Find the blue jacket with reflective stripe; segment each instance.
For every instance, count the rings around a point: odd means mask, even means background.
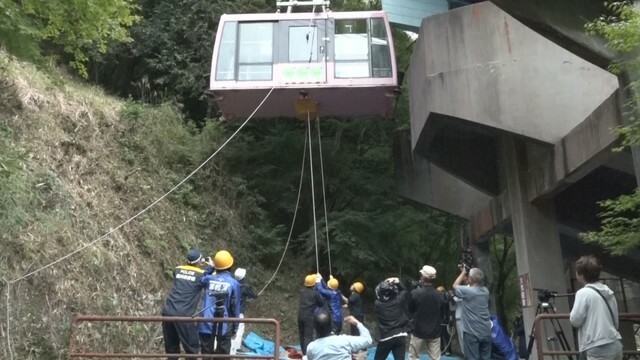
[[[338,290],[333,290],[329,288],[323,278],[320,283],[316,284],[316,287],[319,293],[329,301],[329,305],[331,314],[331,318],[333,323],[343,323],[342,300],[342,293]]]
[[[209,268],[205,271],[205,275],[201,280],[205,293],[203,299],[202,308],[207,309],[202,312],[202,317],[209,318],[219,317],[228,318],[236,318],[240,315],[241,295],[240,285],[230,272],[225,270],[216,272],[212,274],[213,269]],[[199,333],[226,335],[229,333],[234,334],[238,324],[229,324],[205,322],[199,322],[198,329]]]

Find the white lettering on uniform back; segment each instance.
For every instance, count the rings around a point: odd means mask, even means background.
[[[195,281],[196,279],[196,277],[195,276],[191,276],[183,274],[177,274],[176,277],[178,279],[182,279],[190,281]]]

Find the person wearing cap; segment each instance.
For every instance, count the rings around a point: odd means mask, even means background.
[[[333,330],[334,334],[339,335],[342,330],[343,317],[342,306],[342,299],[343,297],[339,289],[339,281],[331,275],[328,282],[325,282],[319,272],[316,276],[316,288],[319,292],[329,304],[329,309],[333,326]]]
[[[199,266],[203,260],[201,253],[197,249],[192,249],[188,251],[186,258],[187,263],[176,267],[173,272],[173,284],[170,292],[166,299],[162,312],[162,316],[171,317],[187,317],[193,315],[197,307],[203,288],[201,281],[204,275],[204,270]],[[199,342],[197,328],[195,323],[162,321],[165,350],[166,354],[180,354],[181,343],[186,354],[197,354],[199,350]],[[178,359],[178,357],[170,357],[167,359]]]
[[[350,287],[351,295],[347,298],[343,296],[343,301],[349,309],[349,314],[355,317],[359,322],[363,323],[364,321],[363,301],[361,295],[364,290],[364,285],[360,282],[354,282]],[[351,325],[350,331],[350,335],[359,335],[358,329],[356,325]]]
[[[440,341],[441,329],[441,325],[445,304],[443,296],[434,288],[433,283],[436,278],[436,268],[426,265],[419,270],[420,278],[420,286],[412,290],[409,305],[409,311],[411,315],[413,324],[409,349],[409,359],[416,360],[420,358],[420,354],[425,349],[431,360],[439,360],[441,356]]]
[[[246,269],[242,268],[237,268],[234,273],[234,278],[239,282],[240,286],[240,312],[239,317],[244,319],[244,307],[247,300],[257,299],[258,295],[253,288],[247,283],[246,278]],[[244,323],[238,324],[236,336],[232,339],[231,346],[230,354],[234,355],[238,349],[240,349],[244,332]]]
[[[316,282],[316,274],[305,276],[304,284],[304,288],[301,290],[299,299],[298,320],[299,339],[302,353],[306,356],[307,346],[313,340],[314,322],[314,315],[323,311],[324,301],[322,297],[315,288]]]
[[[209,259],[207,268],[201,282],[205,289],[202,307],[202,316],[206,318],[239,318],[241,298],[240,285],[229,270],[233,264],[233,258],[228,251],[223,250],[216,253],[213,260]],[[202,354],[230,354],[231,348],[231,339],[237,334],[238,323],[208,322],[200,322],[198,328],[200,338]]]
[[[491,333],[491,322],[489,308],[489,290],[483,285],[484,279],[484,274],[482,270],[478,268],[473,268],[469,269],[462,265],[460,274],[453,284],[455,294],[460,300],[459,305],[461,308],[461,323],[464,330],[463,339],[463,348],[465,359],[484,360],[490,359],[491,355],[492,338]],[[465,281],[469,286],[462,285]]]

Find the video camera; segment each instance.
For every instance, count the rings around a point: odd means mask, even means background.
[[[460,258],[458,265],[458,268],[462,269],[464,267],[467,271],[474,267],[474,260],[472,252],[470,247],[467,247],[462,250]]]
[[[533,290],[538,292],[537,296],[539,301],[545,303],[545,302],[549,302],[551,298],[555,298],[558,294],[558,292],[545,289],[541,289],[535,288]]]

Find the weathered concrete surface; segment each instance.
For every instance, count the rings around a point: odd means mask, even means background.
[[[619,92],[615,92],[596,109],[596,110],[552,147],[539,151],[537,156],[531,155],[535,151],[529,150],[529,167],[527,181],[528,201],[536,201],[542,198],[548,198],[581,178],[603,164],[613,156],[612,149],[619,140],[612,130],[622,124],[622,116],[619,109]]]
[[[588,116],[619,87],[617,78],[606,71],[585,61],[528,28],[490,2],[486,2],[457,9],[425,19],[414,51],[410,72],[412,143],[427,141],[419,147],[428,147],[431,139],[429,118],[432,113],[447,115],[552,144],[558,141]]]
[[[620,109],[623,100],[618,88],[618,79],[604,70],[606,63],[595,66],[576,55],[590,52],[592,58],[612,58],[604,49],[602,39],[591,39],[583,33],[583,23],[591,18],[581,16],[583,9],[573,8],[579,0],[566,0],[574,5],[557,4],[558,14],[551,13],[550,0],[495,0],[514,14],[539,30],[547,27],[545,36],[538,34],[489,2],[461,8],[423,20],[410,71],[411,144],[413,152],[409,170],[399,172],[406,177],[403,194],[412,199],[469,218],[469,238],[478,243],[500,230],[514,235],[519,275],[530,279],[525,291],[531,300],[524,312],[526,331],[530,331],[537,301],[534,287],[564,292],[570,288],[570,270],[568,263],[580,254],[574,252],[562,254],[560,238],[561,229],[592,230],[598,223],[598,201],[625,193],[636,187],[631,154],[612,154],[610,150],[618,141],[610,130],[622,123]],[[463,190],[461,184],[484,193],[485,197],[465,208],[450,197]],[[568,303],[558,302],[560,312],[568,312]],[[525,9],[548,6],[529,13]],[[598,5],[589,8],[588,12],[595,12]],[[567,325],[564,334],[572,335]],[[559,36],[550,41],[552,32]],[[456,206],[446,206],[451,200]]]
[[[606,47],[606,41],[600,37],[587,35],[584,30],[587,23],[596,19],[605,12],[605,1],[581,0],[491,0],[496,5],[526,25],[547,38],[579,56],[604,68],[608,65],[609,61],[617,56]]]
[[[524,145],[512,136],[504,136],[502,143],[502,160],[506,166],[507,182],[515,247],[518,275],[529,278],[529,282],[523,292],[530,294],[530,302],[528,307],[523,307],[523,317],[526,325],[530,327],[535,317],[537,301],[534,288],[554,290],[565,294],[569,288],[567,280],[564,275],[565,271],[554,204],[550,202],[533,205],[527,200],[526,185],[526,157]],[[572,345],[570,326],[567,321],[563,321],[564,331]],[[569,312],[568,304],[557,303],[557,311],[563,313]],[[534,359],[536,355],[532,353]]]
[[[396,166],[398,190],[399,195],[412,200],[457,216],[468,220],[472,214],[488,204],[491,197],[431,163],[418,154],[413,153],[411,149],[410,136],[407,132],[395,137],[394,146],[395,162]]]

